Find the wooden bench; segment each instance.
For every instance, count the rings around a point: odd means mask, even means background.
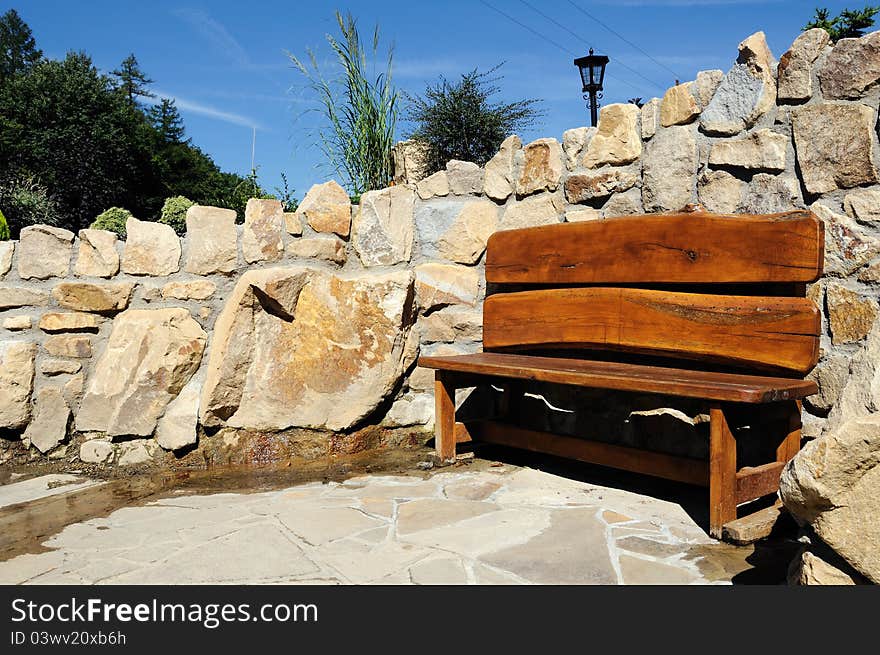
[[[798,452],[801,442],[801,399],[817,392],[816,383],[803,379],[817,363],[821,322],[820,310],[806,297],[806,284],[818,280],[823,270],[824,225],[808,210],[762,216],[713,215],[699,209],[686,213],[624,217],[601,221],[559,224],[494,233],[489,241],[486,258],[487,297],[483,310],[483,353],[419,359],[419,366],[435,369],[436,451],[444,461],[455,456],[457,442],[472,440],[516,447],[709,487],[710,534],[720,539],[724,524],[737,519],[737,506],[776,492],[782,466]],[[698,399],[710,416],[708,461],[526,429],[510,422],[511,411],[533,381]],[[749,467],[737,467],[737,443],[729,420],[749,407],[763,433],[758,437],[773,440],[776,460]],[[455,423],[455,390],[490,383],[503,389],[500,419]]]

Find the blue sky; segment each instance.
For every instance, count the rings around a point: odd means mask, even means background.
[[[592,47],[610,57],[604,102],[625,102],[629,97],[659,95],[677,79],[690,81],[700,69],[730,68],[739,40],[762,28],[776,58],[780,57],[819,4],[837,12],[845,6],[860,7],[864,2],[743,0],[451,0],[436,2],[393,0],[339,3],[262,0],[183,2],[115,0],[0,0],[0,10],[15,7],[32,29],[40,47],[50,58],[63,57],[68,50],[86,50],[101,70],[110,71],[132,51],[152,80],[154,92],[176,99],[190,137],[225,169],[245,174],[250,170],[252,129],[256,127],[256,159],[262,184],[271,189],[280,184],[280,174],[284,171],[300,198],[312,184],[332,177],[315,145],[314,129],[317,119],[301,76],[292,68],[285,52],[303,55],[312,47],[322,62],[331,62],[324,34],[337,33],[334,10],[351,11],[358,19],[364,37],[379,23],[384,44],[395,43],[395,83],[402,89],[417,94],[442,74],[451,79],[476,67],[484,70],[504,60],[501,99],[541,98],[546,115],[522,139],[556,135],[589,121],[572,60]],[[409,126],[401,124],[401,137]]]

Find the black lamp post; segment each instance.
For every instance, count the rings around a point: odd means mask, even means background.
[[[574,60],[574,64],[578,66],[583,86],[582,90],[584,99],[589,101],[591,120],[591,126],[597,126],[599,101],[602,97],[605,68],[610,59],[605,55],[595,55],[591,47],[589,55]]]

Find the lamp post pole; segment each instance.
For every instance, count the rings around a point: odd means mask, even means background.
[[[596,127],[598,120],[598,116],[599,100],[603,98],[603,93],[599,91],[591,90],[588,95],[586,94],[582,97],[588,101],[590,110],[591,126]]]

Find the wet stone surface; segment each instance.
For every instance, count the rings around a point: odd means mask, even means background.
[[[364,474],[341,481],[326,480],[252,492],[225,491],[214,494],[210,486],[189,485],[172,489],[138,504],[67,526],[42,541],[43,552],[22,554],[0,562],[0,584],[189,584],[194,583],[387,584],[724,584],[754,570],[755,550],[715,543],[677,502],[511,465],[495,466],[477,459],[475,464],[432,471],[418,475]]]

